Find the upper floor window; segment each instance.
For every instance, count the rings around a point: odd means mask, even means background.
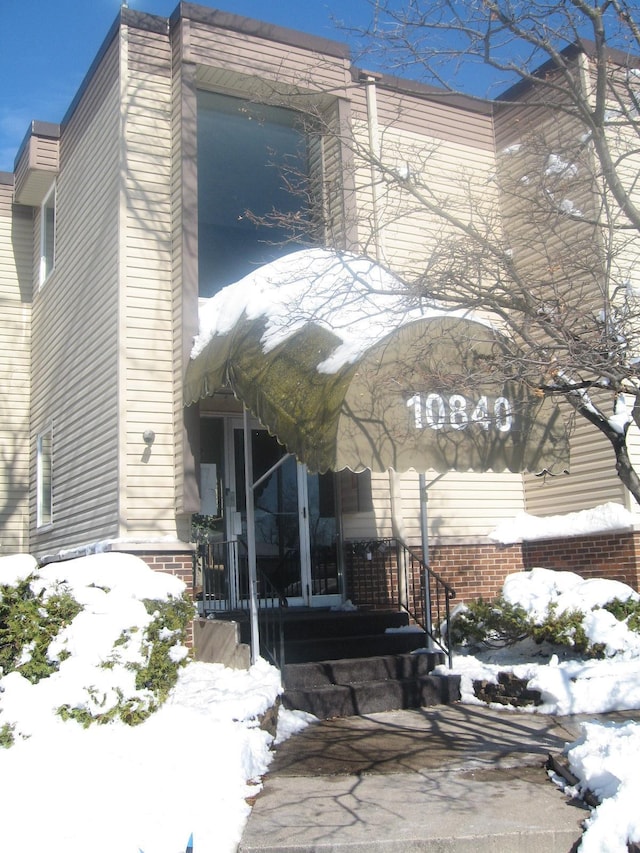
[[[40,260],[39,283],[43,284],[53,270],[55,262],[55,231],[56,209],[56,186],[54,184],[47,194],[41,206],[40,245]]]
[[[42,527],[52,523],[52,499],[53,495],[52,484],[53,469],[52,464],[52,428],[48,429],[37,436],[37,475],[36,498],[37,526]]]
[[[307,139],[297,112],[284,108],[257,104],[237,98],[201,90],[198,94],[198,251],[200,296],[207,297],[247,274],[259,266],[300,247],[287,223],[287,217],[305,215],[308,166]]]

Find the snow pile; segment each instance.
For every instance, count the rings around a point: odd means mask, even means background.
[[[502,595],[507,602],[523,607],[533,621],[539,624],[551,610],[558,616],[570,612],[583,613],[582,625],[591,645],[601,645],[606,656],[611,657],[618,654],[618,659],[640,656],[640,636],[603,607],[613,601],[639,600],[640,596],[626,584],[615,580],[599,578],[585,579],[572,572],[560,572],[539,568],[519,573],[508,576],[503,586]]]
[[[585,723],[582,727],[582,737],[568,748],[567,753],[572,771],[581,779],[580,787],[582,791],[589,790],[601,800],[601,804],[586,821],[586,829],[580,849],[581,853],[601,853],[605,851],[627,853],[627,840],[640,841],[640,814],[637,809],[640,798],[640,775],[633,757],[640,755],[640,725],[634,722],[605,724]]]
[[[33,684],[16,670],[0,677],[0,727],[13,726],[14,745],[0,751],[0,798],[4,806],[0,832],[2,849],[63,853],[176,853],[184,850],[192,832],[196,853],[230,853],[235,850],[250,808],[245,799],[258,791],[259,780],[270,762],[272,737],[260,728],[257,718],[273,705],[281,689],[278,671],[261,660],[248,672],[230,670],[218,664],[188,663],[179,670],[178,680],[164,705],[139,725],[131,727],[117,719],[85,727],[73,719],[63,720],[56,710],[62,705],[88,707],[92,700],[108,708],[121,690],[128,699],[137,695],[131,666],[143,656],[140,640],[152,617],[143,601],[159,602],[181,596],[185,586],[175,577],[151,571],[143,562],[127,554],[101,554],[37,569],[33,558],[22,556],[0,559],[0,586],[13,586],[28,579],[33,591],[47,596],[63,587],[83,608],[49,645],[50,657],[59,664],[57,671]],[[181,663],[186,652],[171,630],[160,632],[171,651],[169,658]],[[294,716],[284,720],[290,731],[306,722]]]
[[[614,503],[606,503],[584,511],[545,517],[537,517],[523,512],[497,526],[488,536],[490,540],[500,544],[513,544],[518,542],[571,537],[632,529],[637,518],[622,506]]]
[[[639,595],[625,584],[605,579],[585,580],[576,574],[539,569],[507,576],[502,595],[509,603],[522,607],[534,623],[539,623],[550,609],[557,614],[574,611],[584,614],[582,623],[592,642],[603,644],[605,659],[584,660],[560,647],[556,648],[524,641],[509,647],[479,653],[453,655],[453,671],[461,675],[462,702],[481,704],[474,691],[474,681],[497,683],[500,672],[510,672],[541,694],[542,705],[517,709],[521,711],[560,715],[601,713],[640,709],[640,636],[602,607],[614,599],[638,601]],[[578,790],[594,792],[603,801],[588,819],[580,851],[586,853],[627,853],[627,840],[640,842],[640,818],[637,807],[640,785],[637,757],[640,753],[640,722],[631,721],[623,724],[582,723],[582,737],[566,749],[571,769],[579,780]]]

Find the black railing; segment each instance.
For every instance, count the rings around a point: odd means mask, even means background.
[[[250,585],[246,547],[242,541],[198,542],[194,554],[194,587],[197,597],[201,602],[200,609],[205,618],[233,612],[232,600],[237,602],[236,610],[242,612],[250,625]],[[283,595],[262,571],[258,570],[256,594],[260,641],[260,654],[281,669],[284,663],[284,638],[282,612]]]
[[[424,562],[419,552],[395,538],[350,541],[345,544],[345,564],[348,595],[356,606],[377,609],[397,609],[406,611],[411,619],[424,630],[430,642],[446,654],[451,667],[450,602],[455,596],[455,590]],[[231,612],[233,600],[237,609],[249,617],[250,587],[246,549],[242,541],[198,542],[194,557],[194,587],[201,598],[202,615],[207,616]],[[283,620],[283,594],[258,568],[256,590],[261,655],[281,669],[285,662]]]
[[[238,543],[234,541],[228,541],[210,542],[206,541],[197,543],[194,555],[194,588],[197,598],[201,598],[201,609],[204,616],[230,610],[232,574],[231,567],[237,566]]]
[[[283,595],[262,571],[257,569],[257,597],[260,649],[260,654],[275,666],[280,669],[285,665],[283,614]]]
[[[405,610],[413,621],[423,629],[431,642],[447,655],[448,662],[451,667],[450,602],[455,596],[455,590],[424,562],[420,553],[400,541],[392,538],[347,542],[345,549],[348,591],[355,605],[381,609],[389,607]]]

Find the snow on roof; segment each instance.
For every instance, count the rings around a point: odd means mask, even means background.
[[[201,353],[212,338],[230,333],[244,315],[251,321],[264,316],[266,329],[261,341],[266,354],[311,322],[337,335],[343,341],[317,369],[322,373],[333,373],[362,356],[368,348],[382,340],[393,329],[422,318],[445,316],[467,317],[469,312],[448,312],[428,306],[409,294],[404,283],[369,259],[350,254],[317,248],[292,253],[259,268],[241,280],[225,288],[205,302],[200,309],[200,329],[191,353],[192,360]]]

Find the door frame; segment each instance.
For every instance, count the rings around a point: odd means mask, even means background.
[[[255,528],[251,537],[248,518],[253,517],[253,501],[248,505],[255,488],[290,458],[291,454],[285,453],[279,462],[257,480],[253,481],[253,460],[247,460],[247,448],[252,446],[251,431],[258,430],[268,432],[258,420],[250,416],[226,415],[224,432],[225,446],[225,492],[229,500],[225,502],[225,521],[228,539],[237,541],[240,534],[242,511],[235,508],[239,473],[236,469],[235,440],[236,430],[242,430],[245,450],[245,513],[247,528],[247,544],[249,563],[249,576],[252,590],[257,579]],[[295,607],[322,607],[339,606],[343,600],[343,589],[334,594],[313,594],[308,484],[308,471],[306,465],[294,459],[296,470],[301,595],[287,598],[289,605]],[[336,499],[336,537],[337,577],[339,586],[342,579],[338,533],[339,528],[338,503]],[[239,604],[237,588],[235,602]],[[227,509],[232,502],[234,506],[231,510]]]

